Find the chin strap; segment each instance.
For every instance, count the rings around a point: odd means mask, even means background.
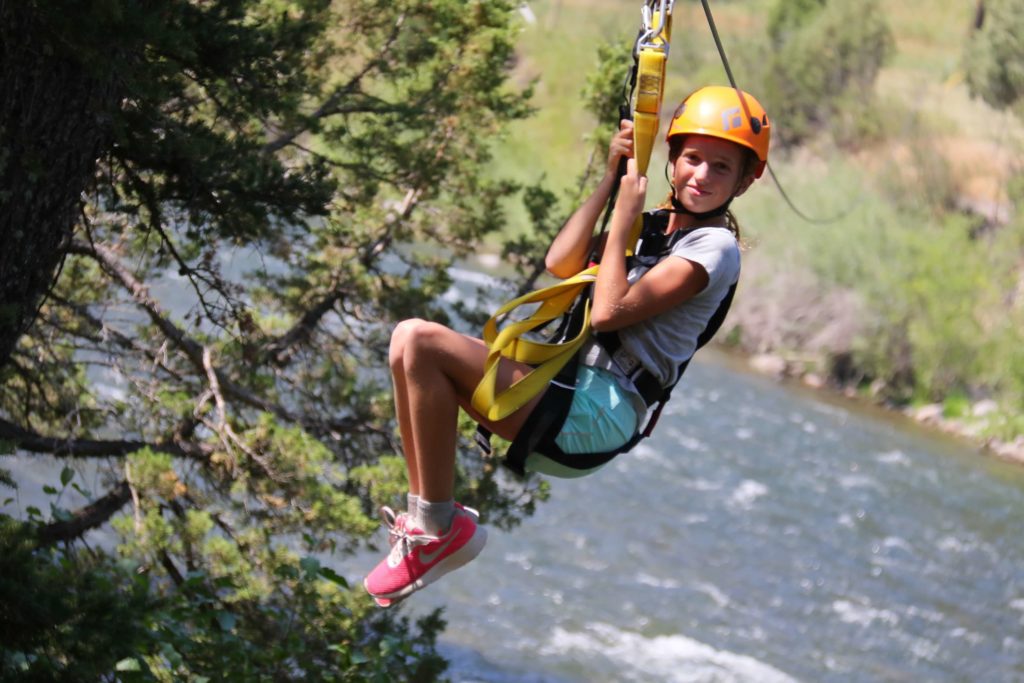
[[[725,215],[728,210],[733,198],[732,197],[717,208],[704,212],[694,212],[685,207],[678,199],[673,191],[671,199],[672,209],[672,213],[679,213],[691,216],[699,220],[703,220],[717,217]]]

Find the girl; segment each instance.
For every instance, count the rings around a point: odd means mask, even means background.
[[[610,144],[606,173],[597,188],[564,225],[546,253],[546,268],[561,279],[583,270],[594,247],[594,227],[614,185],[621,157],[628,159],[601,255],[601,263],[592,293],[591,326],[596,333],[613,333],[617,341],[613,354],[597,342],[589,342],[582,350],[569,414],[553,439],[562,453],[583,454],[611,451],[631,441],[648,411],[639,376],[670,388],[698,346],[698,340],[734,287],[740,272],[738,229],[727,209],[732,199],[744,193],[765,168],[771,128],[763,108],[751,95],[730,87],[705,87],[688,96],[676,110],[668,132],[671,207],[648,215],[664,244],[660,252],[628,267],[626,256],[631,228],[643,210],[648,179],[638,174],[633,154],[632,123],[624,120]],[[385,607],[472,560],[486,544],[486,530],[477,523],[477,513],[453,501],[458,408],[504,439],[513,440],[542,399],[541,394],[508,417],[494,422],[475,412],[469,400],[482,376],[488,350],[484,342],[425,320],[401,321],[392,334],[389,360],[393,378],[396,409],[409,478],[408,511],[397,516],[387,508],[382,511],[393,543],[389,553],[363,581],[368,592]],[[528,373],[531,366],[502,358],[497,386],[501,390]],[[532,469],[543,470],[552,463],[537,455]]]

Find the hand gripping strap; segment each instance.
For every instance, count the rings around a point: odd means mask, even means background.
[[[522,335],[563,315],[583,292],[596,278],[597,266],[593,266],[555,285],[526,294],[503,305],[485,324],[482,337],[489,349],[482,379],[474,391],[471,401],[473,408],[482,415],[493,421],[501,420],[516,411],[545,389],[558,372],[577,352],[590,333],[589,301],[585,303],[582,325],[575,337],[561,342],[549,343],[522,339]],[[534,369],[499,393],[496,386],[499,366],[502,357],[533,365]],[[527,319],[511,323],[499,331],[497,320],[522,305],[540,303],[539,308]]]

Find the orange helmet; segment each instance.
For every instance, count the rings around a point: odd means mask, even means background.
[[[761,162],[755,172],[755,177],[760,177],[767,161],[771,130],[769,119],[761,104],[751,95],[741,90],[724,86],[708,86],[697,90],[684,99],[675,112],[666,137],[667,141],[676,135],[699,134],[728,140],[754,151]]]

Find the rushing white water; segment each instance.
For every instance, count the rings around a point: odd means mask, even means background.
[[[703,683],[852,682],[1010,683],[1024,681],[1024,476],[1024,468],[980,456],[970,448],[925,433],[910,425],[826,403],[814,395],[734,370],[705,351],[688,371],[652,438],[597,473],[577,481],[553,480],[553,499],[511,533],[491,529],[487,548],[477,560],[406,601],[400,609],[413,616],[443,606],[449,626],[442,639],[442,652],[452,661],[450,679],[462,683],[699,682]],[[23,487],[3,509],[13,515],[50,499],[38,492],[55,481],[60,464],[35,458],[29,467],[16,467]],[[355,580],[379,558],[363,556],[340,567]],[[97,491],[104,488],[94,467],[82,467],[76,480]]]
[[[487,683],[639,681],[741,683],[861,681],[1024,681],[1024,493],[1024,471],[897,421],[868,416],[706,359],[692,366],[652,440],[584,480],[554,480],[552,501],[512,533],[491,530],[488,546],[476,561],[409,599],[402,609],[412,614],[443,606],[450,625],[442,641],[454,681]]]

